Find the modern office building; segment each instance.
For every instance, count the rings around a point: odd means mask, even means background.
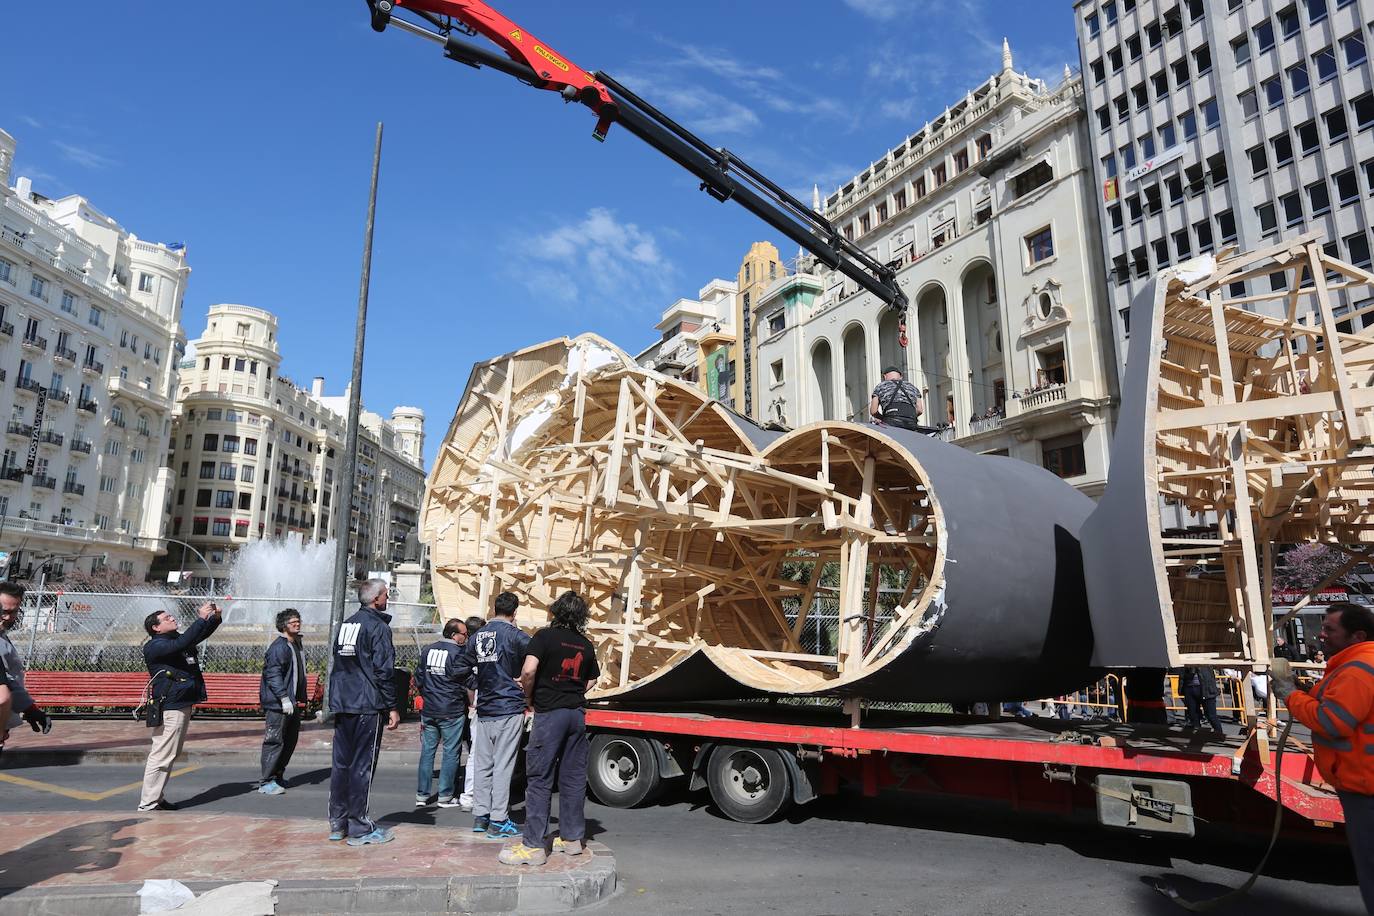
[[[0,130],[0,411],[7,420],[0,452],[0,550],[8,554],[8,575],[19,580],[61,578],[65,572],[99,573],[105,570],[141,581],[156,555],[163,552],[164,511],[173,480],[165,461],[172,414],[177,361],[184,343],[179,321],[189,273],[183,245],[143,241],[79,195],[53,199],[35,191],[29,179],[20,177],[9,187],[16,140]]]
[[[898,264],[898,281],[911,299],[903,348],[897,315],[854,282],[804,256],[796,273],[781,273],[753,295],[746,338],[756,340],[757,417],[795,427],[821,419],[868,420],[870,394],[887,366],[900,367],[925,395],[925,424],[943,427],[943,437],[979,453],[1007,455],[1045,466],[1093,496],[1104,487],[1117,394],[1116,355],[1098,234],[1094,177],[1087,150],[1081,80],[1069,73],[1055,89],[1014,70],[1011,51],[1004,43],[1001,69],[823,200],[823,216],[878,261]]]
[[[1130,330],[1129,305],[1160,268],[1228,247],[1253,250],[1312,229],[1321,232],[1327,250],[1350,263],[1370,267],[1371,198],[1374,194],[1374,96],[1368,51],[1374,3],[1360,0],[1078,0],[1075,15],[1096,180],[1096,202],[1118,334],[1124,340]],[[1234,284],[1233,296],[1258,295],[1280,287],[1278,276]]]
[[[733,381],[736,374],[738,354],[734,329],[737,287],[735,283],[721,279],[714,279],[700,290],[696,299],[678,299],[665,310],[657,327],[661,337],[635,357],[638,363],[672,377],[693,383],[727,406],[734,407],[736,390]]]

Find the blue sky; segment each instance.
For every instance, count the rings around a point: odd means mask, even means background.
[[[400,402],[425,408],[432,459],[474,361],[563,334],[598,331],[632,352],[651,342],[661,309],[717,276],[731,277],[752,240],[771,238],[790,259],[796,250],[736,205],[717,203],[697,190],[695,180],[623,131],[592,141],[593,114],[492,71],[476,71],[444,60],[436,46],[395,30],[373,34],[361,0],[157,4],[75,1],[15,4],[6,14],[8,87],[0,100],[0,125],[19,140],[16,170],[49,197],[80,192],[143,239],[186,242],[193,271],[183,319],[189,338],[199,336],[209,304],[238,301],[277,313],[286,374],[300,381],[324,374],[329,393],[341,393],[349,368],[374,124],[386,122],[363,391],[366,405],[384,414]],[[586,69],[606,71],[717,146],[726,146],[798,195],[831,191],[1000,67],[1000,39],[1009,37],[1018,69],[1056,81],[1065,63],[1077,67],[1070,0],[698,0],[692,3],[500,0],[495,7]]]

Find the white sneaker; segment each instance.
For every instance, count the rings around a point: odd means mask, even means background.
[[[417,793],[415,797],[415,807],[420,808],[427,807],[430,803],[430,796]]]
[[[473,800],[471,796],[464,794],[459,797],[459,803],[462,811],[467,812],[471,812],[473,807]]]
[[[440,799],[437,804],[441,808],[451,808],[460,807],[460,801],[456,798],[451,797],[444,799]]]

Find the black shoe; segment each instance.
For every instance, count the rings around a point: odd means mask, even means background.
[[[157,803],[155,810],[172,811],[180,810],[178,805],[163,799]]]

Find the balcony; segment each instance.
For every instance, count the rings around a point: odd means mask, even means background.
[[[65,435],[48,430],[44,430],[39,435],[39,442],[42,444],[51,445],[60,447],[65,442]]]
[[[45,386],[29,377],[22,376],[16,379],[15,384],[16,390],[35,393],[45,390]]]
[[[93,447],[93,442],[90,440],[76,439],[72,439],[69,445],[69,451],[74,453],[91,454]]]
[[[48,344],[47,338],[37,335],[25,335],[21,340],[22,345],[27,348],[33,349],[42,352],[46,351]]]
[[[58,481],[53,477],[35,474],[32,482],[34,487],[40,487],[48,489],[55,489]]]
[[[14,327],[12,323],[0,321],[0,335],[12,337],[14,333]]]
[[[170,400],[151,389],[145,387],[140,383],[134,383],[129,380],[116,377],[112,377],[107,380],[107,389],[112,396],[124,396],[140,402],[161,412],[167,412],[171,410],[172,405]]]
[[[96,401],[82,398],[78,400],[77,409],[79,410],[86,411],[94,415],[98,412],[98,404]]]
[[[104,363],[97,360],[87,360],[82,363],[82,371],[97,376],[103,376],[105,368]]]
[[[72,481],[68,481],[64,483],[63,490],[64,494],[70,494],[78,496],[83,496],[85,492],[85,485]]]
[[[23,468],[12,466],[0,468],[0,482],[21,482],[26,474]]]
[[[970,435],[977,435],[995,430],[1001,427],[1005,418],[1001,416],[988,417],[973,419],[970,423]]]
[[[6,432],[10,435],[26,438],[31,438],[33,433],[33,427],[19,421],[11,420],[7,425]]]
[[[66,348],[59,346],[54,349],[53,358],[56,361],[65,362],[74,365],[77,359],[76,352]]]
[[[51,402],[54,401],[65,405],[70,403],[72,395],[69,389],[49,388],[47,391],[47,400]]]

